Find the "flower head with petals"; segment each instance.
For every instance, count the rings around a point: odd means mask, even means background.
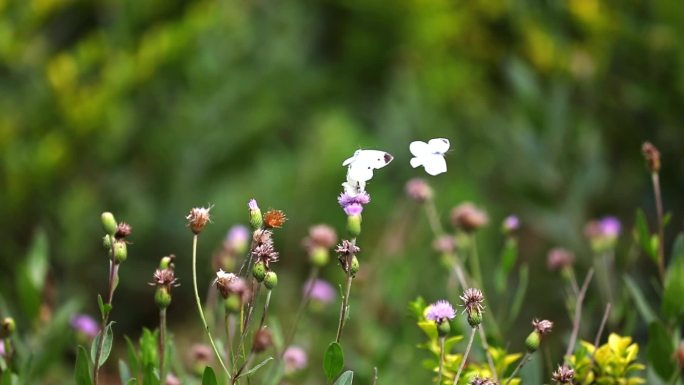
[[[428,309],[427,313],[426,318],[439,324],[440,323],[453,319],[456,315],[455,311],[453,307],[448,301],[444,300],[439,300],[431,305]]]

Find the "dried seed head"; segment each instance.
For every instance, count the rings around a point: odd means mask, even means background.
[[[469,202],[465,202],[454,208],[451,213],[452,224],[456,227],[468,232],[474,231],[486,225],[489,220],[487,214],[479,209],[473,204]]]
[[[478,289],[474,288],[467,288],[464,292],[460,299],[464,302],[465,311],[468,315],[467,319],[469,324],[474,328],[480,324],[482,320],[482,315],[484,308],[483,301],[484,303],[484,296],[482,292]]]
[[[481,376],[477,375],[469,381],[469,385],[497,385],[499,384],[495,381],[489,378],[483,377],[479,377]]]
[[[164,269],[158,269],[154,272],[153,277],[153,281],[148,283],[149,285],[154,286],[159,286],[157,287],[163,286],[168,288],[175,287],[179,286],[178,280],[175,276],[174,270],[171,268]]]
[[[560,365],[557,370],[553,372],[552,376],[552,380],[553,380],[562,384],[571,384],[574,377],[574,370],[565,365]]]
[[[551,332],[552,331],[553,323],[552,321],[534,319],[532,322],[533,327],[536,332],[543,336]]]
[[[235,295],[239,298],[241,303],[246,303],[249,299],[251,294],[248,286],[243,279],[232,273],[227,273],[220,269],[216,274],[217,277],[214,282],[215,285],[224,299],[229,297],[231,295]]]
[[[130,235],[132,231],[132,227],[128,224],[124,222],[122,222],[117,225],[116,231],[114,237],[118,240],[124,239]]]
[[[416,178],[409,180],[406,184],[405,189],[407,196],[416,201],[421,203],[427,201],[431,199],[433,195],[433,191],[425,180],[421,178]]]
[[[206,208],[192,208],[186,218],[188,222],[187,224],[190,228],[194,234],[199,234],[204,228],[207,224],[211,222],[210,215],[210,211],[212,207]]]
[[[255,353],[259,353],[264,351],[272,345],[272,333],[267,329],[263,328],[255,333],[252,349]]]
[[[287,219],[283,211],[279,210],[269,210],[264,214],[263,219],[263,223],[266,228],[281,228]]]
[[[355,245],[355,244],[348,240],[343,240],[342,243],[337,246],[335,250],[341,256],[352,256],[359,252],[360,252],[360,248]]]
[[[569,267],[574,263],[575,257],[574,253],[566,249],[562,248],[555,248],[550,250],[547,256],[547,266],[549,270],[554,271]]]
[[[649,142],[644,142],[642,146],[642,152],[647,162],[647,165],[651,172],[656,173],[660,170],[661,165],[660,154],[659,150],[652,144]]]

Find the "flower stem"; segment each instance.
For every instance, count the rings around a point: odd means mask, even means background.
[[[319,268],[315,266],[312,266],[307,282],[309,283],[307,290],[304,297],[301,302],[295,317],[294,322],[288,334],[286,339],[284,340],[283,349],[280,355],[281,359],[286,349],[290,344],[296,333],[298,325],[303,314],[305,310],[311,299],[311,294],[314,286],[314,282],[318,276]]]
[[[531,354],[527,351],[515,369],[509,377],[504,384],[504,385],[508,385],[511,380],[512,380],[522,367],[526,364],[529,359],[531,359]]]
[[[664,281],[665,274],[664,251],[664,222],[662,198],[660,187],[658,172],[652,172],[652,181],[657,214],[658,234],[658,268],[661,281]]]
[[[486,334],[484,329],[484,325],[480,324],[478,330],[483,349],[489,366],[492,378],[494,381],[498,382],[498,377],[491,353],[489,350],[489,346],[486,338]]]
[[[99,369],[100,367],[99,362],[102,352],[104,344],[104,331],[108,323],[113,297],[118,281],[118,270],[119,264],[114,262],[114,237],[109,234],[110,248],[110,262],[107,300],[106,304],[108,309],[102,315],[102,322],[100,330],[100,336],[98,341],[93,368],[93,385],[98,385],[99,379]]]
[[[440,236],[444,234],[444,231],[440,221],[436,206],[433,199],[430,199],[425,202],[424,208],[425,207],[426,214],[432,230],[435,236]]]
[[[336,342],[339,343],[341,339],[342,332],[345,322],[346,314],[348,310],[348,306],[350,293],[353,277],[350,271],[351,260],[350,257],[347,266],[347,274],[346,287],[345,294],[343,298],[340,310],[340,314],[337,332],[336,337]]]
[[[225,364],[217,348],[209,330],[205,316],[203,311],[201,302],[199,296],[197,282],[196,264],[197,256],[197,248],[198,234],[193,234],[192,255],[193,284],[195,300],[199,315],[208,338],[210,343],[217,358],[227,376],[230,377],[230,373]]]
[[[253,356],[254,349],[252,348],[247,358],[243,364],[235,373],[232,377],[232,383],[235,384],[238,380],[243,371],[248,368],[251,363]],[[261,330],[265,323],[266,317],[268,310],[271,298],[272,290],[268,290],[264,306],[263,314],[262,315],[259,326],[256,330]]]
[[[468,344],[462,358],[462,361],[460,365],[456,375],[454,379],[453,385],[457,385],[459,379],[466,362],[471,349],[472,345],[476,332],[476,328],[472,328],[470,335]]]
[[[159,359],[160,365],[159,369],[160,379],[166,379],[164,370],[166,346],[166,308],[162,308],[160,311],[160,323],[159,346],[159,353],[160,361]]]
[[[439,365],[438,378],[437,385],[440,385],[442,381],[443,369],[445,350],[444,352],[445,342],[445,337],[441,337],[439,338],[440,348],[440,358]]]
[[[588,272],[581,289],[578,295],[575,308],[575,314],[573,322],[573,328],[570,340],[566,351],[565,356],[570,356],[573,352],[578,335],[581,320],[581,316],[583,301],[590,282],[592,278],[594,273],[594,269],[592,268]]]
[[[228,353],[227,361],[230,362],[232,366],[235,366],[234,358],[233,345],[234,324],[232,315],[226,312],[225,317],[224,315],[225,330],[227,341],[227,355]]]

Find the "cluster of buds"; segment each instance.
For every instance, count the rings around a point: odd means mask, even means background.
[[[482,321],[482,314],[484,310],[484,296],[482,292],[478,289],[474,288],[469,288],[464,291],[463,295],[458,297],[463,301],[468,322],[471,327],[476,328],[479,326]]]
[[[131,226],[124,222],[117,223],[114,215],[110,212],[103,212],[101,215],[101,221],[106,234],[103,238],[103,248],[108,251],[108,253],[113,263],[118,264],[124,262],[127,258],[127,243],[126,238],[131,234],[132,230]]]
[[[428,307],[426,317],[426,319],[430,320],[436,323],[439,336],[443,337],[448,335],[450,332],[450,325],[449,321],[455,318],[456,313],[452,305],[447,300],[439,300]]]
[[[252,245],[250,253],[254,261],[254,265],[252,271],[254,278],[259,282],[263,282],[265,287],[270,290],[277,286],[278,280],[277,274],[271,270],[270,264],[277,262],[279,258],[279,254],[274,248],[271,229],[281,228],[287,219],[284,213],[279,210],[268,210],[263,216],[255,199],[251,199],[248,203],[250,218],[250,223],[254,229],[253,236]]]
[[[337,234],[333,228],[324,224],[319,224],[310,228],[308,236],[304,239],[303,244],[308,254],[309,259],[314,266],[318,267],[322,267],[327,264],[330,258],[329,251],[337,243]]]
[[[533,353],[538,349],[543,336],[551,332],[553,326],[553,322],[546,320],[540,320],[534,319],[532,323],[533,327],[533,331],[529,334],[525,341],[525,344],[528,352]]]
[[[593,220],[587,223],[584,230],[584,233],[590,243],[592,250],[597,253],[608,251],[614,248],[621,230],[621,223],[616,217],[608,216],[597,220]]]
[[[574,374],[575,374],[574,370],[570,368],[566,365],[560,365],[557,370],[552,373],[552,380],[559,384],[572,384],[574,378]]]
[[[156,287],[155,294],[155,304],[161,309],[166,309],[170,304],[172,299],[171,294],[171,288],[179,286],[178,280],[175,276],[175,267],[173,263],[176,255],[170,255],[161,258],[159,266],[155,271],[153,275],[153,280],[148,284]]]
[[[343,240],[342,243],[337,246],[335,250],[338,254],[338,259],[344,272],[351,275],[351,276],[355,276],[358,272],[360,267],[359,262],[356,256],[357,253],[360,252],[360,248],[356,246],[354,242],[347,240]]]
[[[251,292],[245,280],[232,273],[228,273],[220,270],[216,273],[216,277],[214,284],[224,300],[225,309],[229,312],[239,312],[242,306],[250,300],[251,296]]]

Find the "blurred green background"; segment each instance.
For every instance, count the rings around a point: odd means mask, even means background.
[[[638,205],[653,213],[650,183],[639,145],[650,139],[663,153],[662,179],[666,209],[674,213],[669,236],[682,229],[682,201],[678,199],[684,185],[684,4],[679,0],[643,1],[369,0],[234,1],[124,0],[0,0],[0,289],[10,304],[16,296],[14,274],[37,230],[45,230],[49,245],[49,304],[54,307],[72,298],[81,299],[82,310],[96,315],[96,294],[106,291],[107,260],[101,247],[99,213],[107,209],[133,226],[128,262],[123,266],[113,314],[119,334],[139,335],[141,325],[155,327],[156,315],[148,282],[160,256],[175,252],[181,287],[176,290],[168,318],[177,335],[199,336],[200,329],[191,300],[190,233],[183,218],[191,207],[213,204],[213,224],[201,235],[200,248],[205,283],[212,277],[209,261],[231,224],[247,222],[246,200],[256,198],[263,208],[281,208],[291,218],[275,239],[283,258],[277,266],[281,284],[273,300],[282,322],[288,324],[308,269],[301,241],[310,225],[325,222],[343,230],[345,218],[335,200],[346,172],[340,163],[360,147],[388,150],[396,159],[367,186],[373,200],[364,213],[361,260],[369,273],[354,286],[347,345],[348,365],[356,370],[359,383],[368,383],[372,367],[377,364],[382,383],[426,383],[431,375],[419,366],[424,354],[414,348],[423,336],[406,316],[406,303],[421,294],[429,301],[444,297],[447,275],[437,262],[426,220],[403,195],[405,181],[424,172],[409,168],[408,142],[436,137],[450,138],[449,173],[429,179],[445,222],[449,208],[468,199],[487,209],[493,223],[478,237],[485,270],[494,265],[501,246],[499,221],[511,212],[522,217],[521,259],[531,265],[531,284],[516,338],[502,343],[520,350],[532,315],[556,320],[554,362],[569,331],[558,277],[546,273],[545,254],[554,245],[576,250],[581,270],[590,264],[588,246],[580,231],[589,217],[616,214],[626,226],[617,261],[628,260],[634,211]],[[321,321],[311,321],[325,340],[334,338],[336,304]],[[342,273],[332,264],[323,273],[332,282],[342,282]],[[309,384],[320,380],[319,362],[313,359]],[[652,265],[636,263],[644,273],[656,273]],[[601,305],[588,314],[600,320]],[[637,325],[634,330],[637,340],[645,328]]]

